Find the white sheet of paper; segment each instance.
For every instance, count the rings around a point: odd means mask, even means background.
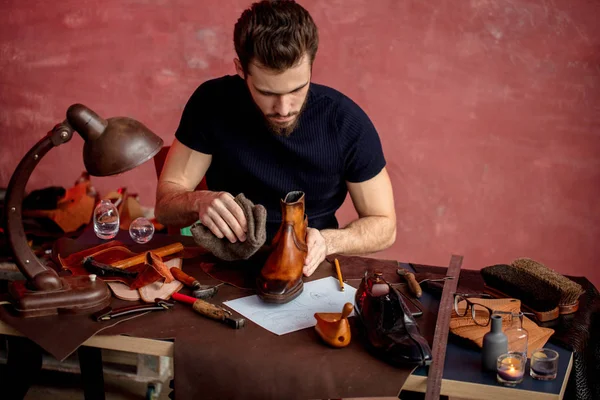
[[[344,292],[340,291],[338,278],[330,277],[304,283],[303,291],[296,299],[284,304],[277,304],[265,303],[256,295],[240,298],[223,303],[255,323],[277,335],[281,335],[313,326],[317,323],[313,315],[317,312],[342,312],[344,304],[348,302],[354,305],[354,300],[356,289],[344,283]]]

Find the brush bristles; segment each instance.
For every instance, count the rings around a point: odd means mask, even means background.
[[[502,292],[508,296],[520,299],[523,304],[539,312],[549,311],[557,307],[561,298],[561,293],[554,287],[530,274],[526,271],[519,270],[509,265],[500,264],[486,267],[480,271],[486,285]]]
[[[549,285],[556,288],[561,293],[560,305],[567,305],[575,303],[584,292],[582,286],[545,266],[545,265],[531,259],[525,258],[520,258],[513,261],[511,266],[522,271],[534,276],[534,277],[543,281]]]

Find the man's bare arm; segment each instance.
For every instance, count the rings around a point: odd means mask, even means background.
[[[237,204],[231,194],[225,192],[201,191],[195,191],[196,186],[200,183],[212,161],[213,156],[195,151],[175,140],[169,152],[158,183],[155,213],[158,221],[166,225],[180,227],[189,225],[200,219],[218,238],[227,237],[230,241],[245,240],[246,222],[243,211]]]
[[[396,218],[392,188],[388,173],[384,168],[379,174],[367,181],[359,183],[348,183],[348,187],[355,209],[360,217],[341,229],[327,229],[319,231],[309,228],[307,235],[309,250],[303,270],[306,275],[310,275],[326,256],[334,253],[351,255],[356,254],[367,254],[388,248],[395,242],[396,234]]]
[[[194,151],[178,141],[174,140],[166,159],[158,182],[155,214],[158,220],[163,224],[180,227],[189,225],[197,221],[199,217],[197,208],[194,204],[197,196],[194,191],[204,176],[212,160],[212,156]]]
[[[326,240],[329,254],[337,253],[342,254],[363,254],[375,252],[388,248],[395,242],[396,234],[396,218],[392,186],[386,169],[384,168],[379,174],[367,181],[359,183],[348,183],[348,189],[359,218],[341,229],[320,231]]]

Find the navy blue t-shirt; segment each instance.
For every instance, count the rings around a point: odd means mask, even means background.
[[[253,202],[265,206],[267,213],[267,235],[270,242],[281,222],[281,201],[289,191],[305,191],[305,203],[309,226],[319,229],[339,227],[335,213],[344,201],[347,193],[346,182],[362,182],[376,176],[386,164],[378,134],[370,120],[361,108],[345,95],[329,87],[311,83],[306,104],[295,129],[289,137],[275,135],[268,128],[260,111],[254,103],[244,80],[236,75],[207,81],[198,87],[186,105],[175,136],[183,144],[196,151],[212,155],[212,161],[205,177],[209,190],[230,192],[233,196],[242,193]]]

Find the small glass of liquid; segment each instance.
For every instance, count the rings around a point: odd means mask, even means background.
[[[118,211],[114,204],[109,200],[101,200],[94,210],[93,219],[95,234],[101,239],[107,240],[112,239],[116,236],[119,230],[120,220]]]
[[[139,217],[134,220],[131,224],[129,228],[129,233],[132,239],[136,242],[141,244],[149,242],[152,238],[154,234],[155,230],[153,223],[148,219],[143,217]]]

